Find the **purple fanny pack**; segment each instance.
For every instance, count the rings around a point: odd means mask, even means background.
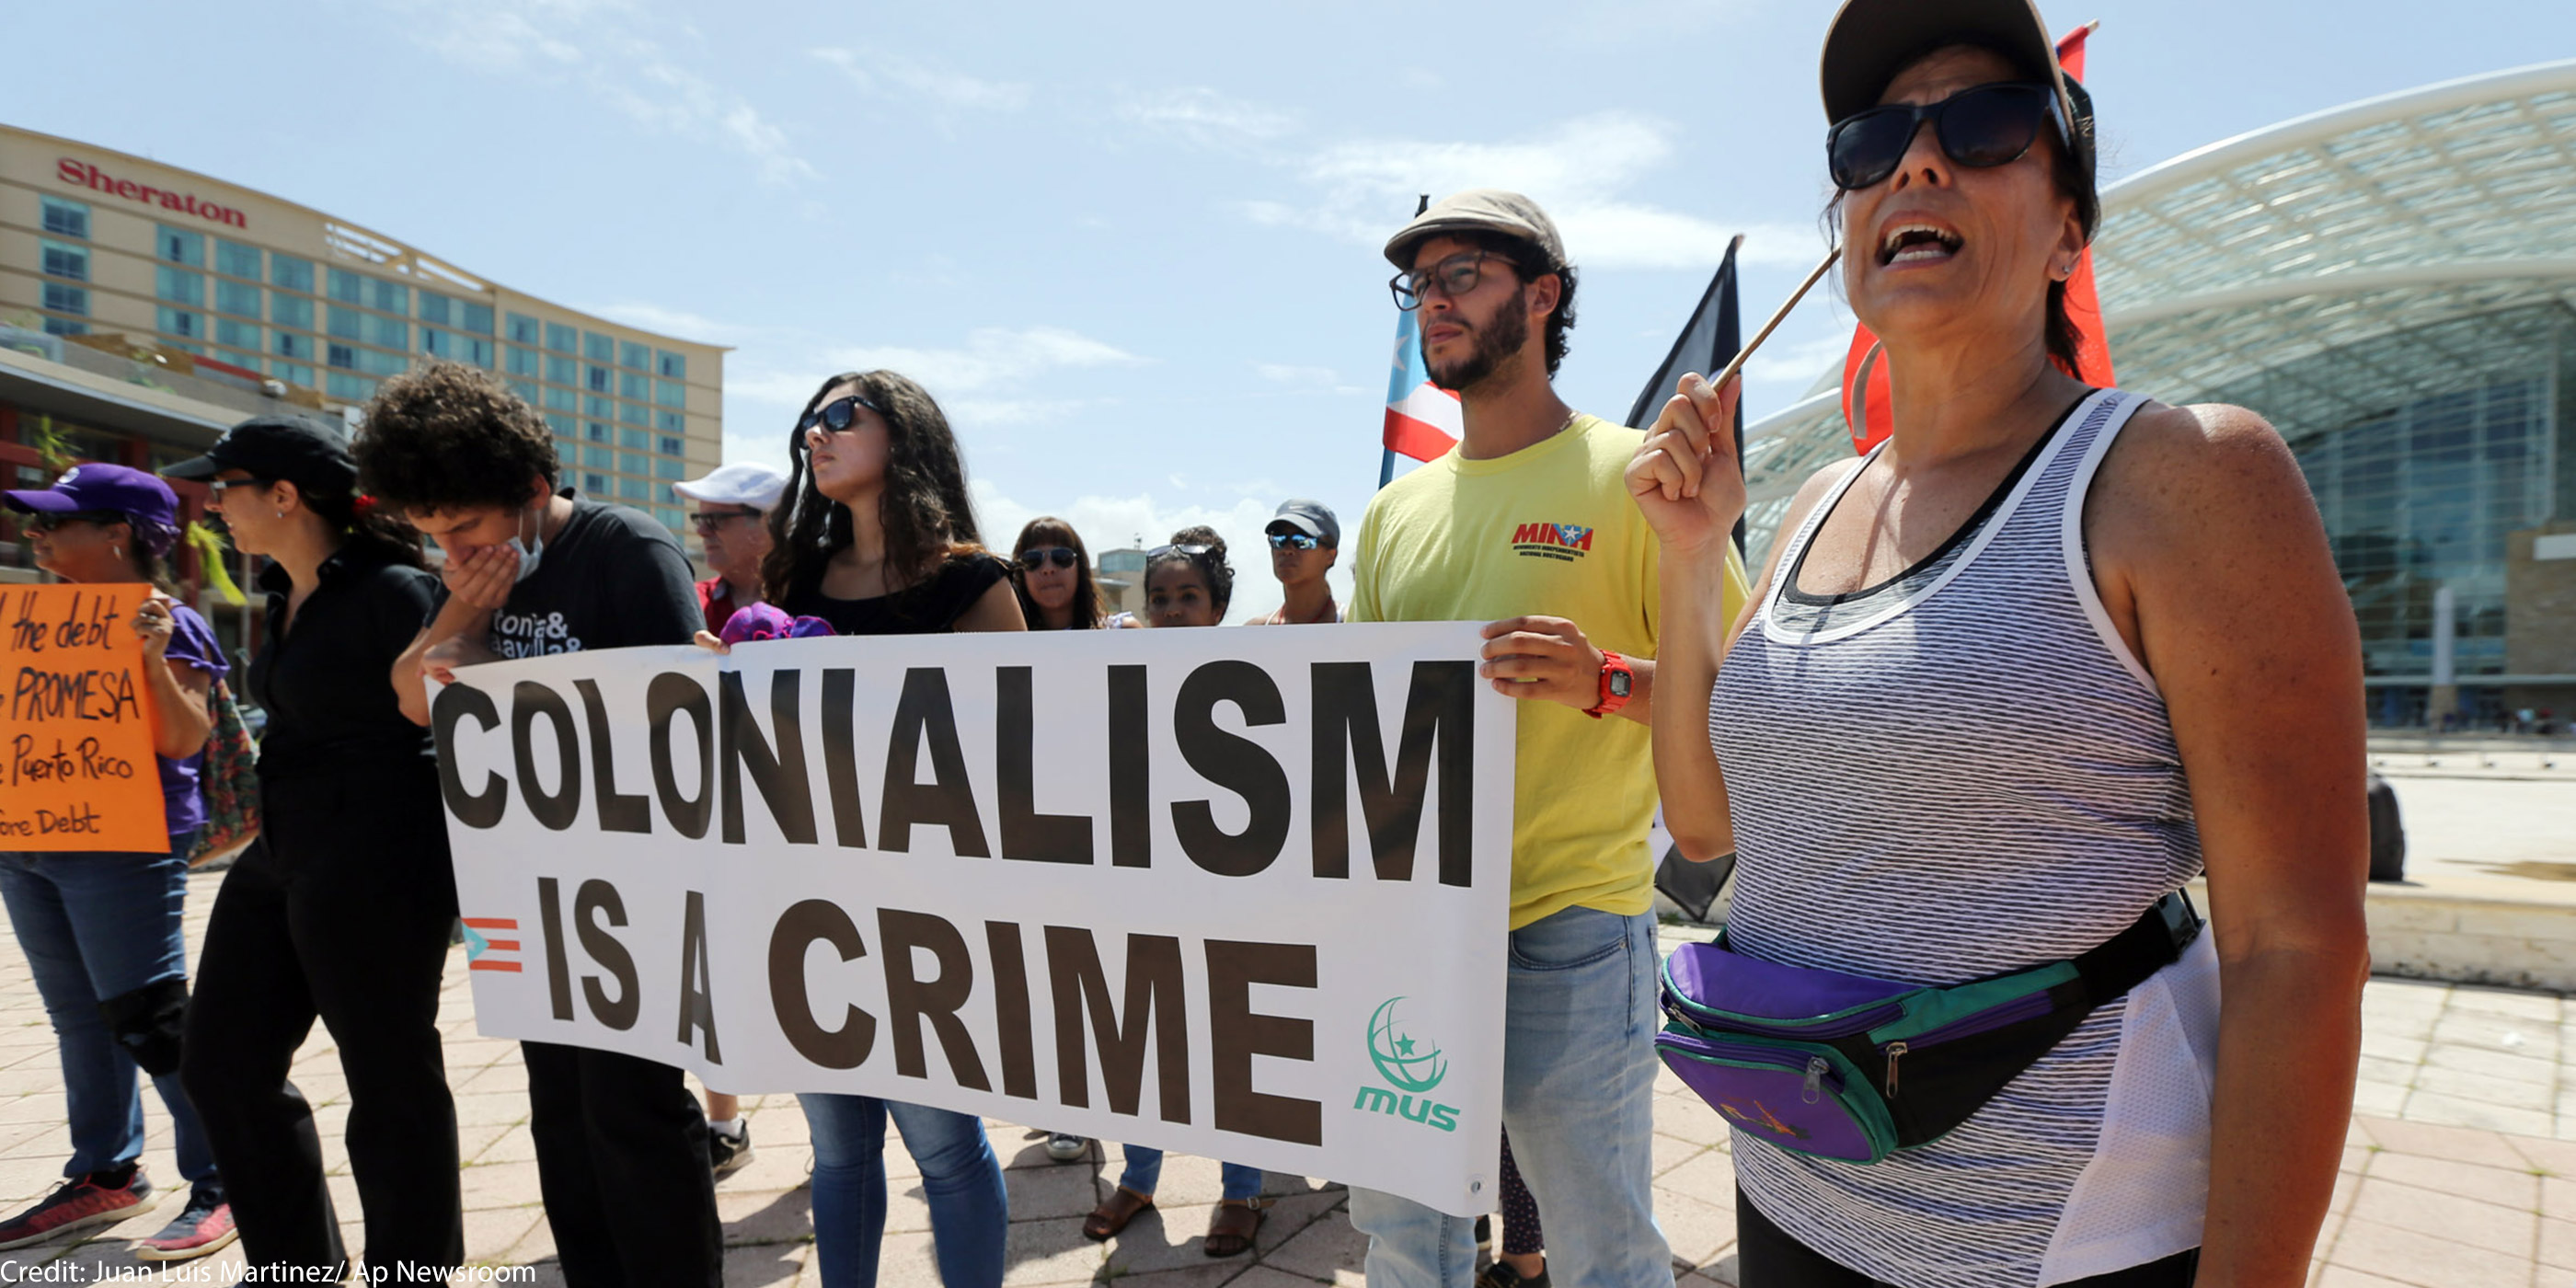
[[[1876,1163],[1896,1150],[1928,1144],[1955,1128],[2077,1026],[2094,1008],[2121,995],[2179,957],[2202,923],[2178,890],[2160,900],[2119,936],[2079,957],[1955,986],[1922,986],[1762,961],[1733,952],[1723,939],[1677,948],[1663,966],[1661,997],[1669,1022],[1655,1040],[1663,1061],[1737,1131],[1786,1150],[1858,1163]]]

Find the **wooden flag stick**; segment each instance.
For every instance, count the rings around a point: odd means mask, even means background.
[[[1722,390],[1728,381],[1737,378],[1748,359],[1837,261],[1843,252],[1838,246],[1823,259],[1751,339],[1710,383],[1712,390]]]

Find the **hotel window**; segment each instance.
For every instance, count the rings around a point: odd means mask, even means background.
[[[271,363],[271,374],[278,379],[307,388],[313,387],[315,383],[314,369],[309,366],[292,364],[280,361]]]
[[[685,441],[679,437],[664,436],[659,439],[658,450],[666,456],[678,457],[685,455]]]
[[[612,387],[612,373],[608,368],[594,365],[586,368],[587,388],[596,393],[607,393]],[[601,412],[603,416],[609,413]]]
[[[568,439],[572,438],[576,432],[573,423],[569,418],[547,413],[544,418],[557,437]]]
[[[610,364],[614,362],[616,342],[612,336],[591,332],[583,332],[584,355],[591,363]]]
[[[654,515],[666,526],[676,530],[682,527],[686,517],[680,509],[670,506],[655,506]]]
[[[619,366],[639,370],[650,371],[651,350],[649,346],[632,342],[621,342],[619,346]]]
[[[618,409],[619,419],[622,423],[649,426],[652,422],[652,414],[649,408],[631,403],[620,403]]]
[[[686,385],[673,381],[663,380],[656,382],[655,399],[658,404],[668,407],[686,407]]]
[[[357,350],[355,346],[334,343],[326,346],[326,362],[329,367],[344,369],[354,369],[357,364]]]
[[[410,327],[408,323],[399,319],[367,314],[367,341],[381,347],[408,352],[410,348]]]
[[[205,266],[204,236],[196,232],[158,226],[156,239],[157,257],[170,262],[201,268]]]
[[[619,457],[619,468],[624,472],[641,475],[649,474],[651,467],[651,459],[642,453],[630,452],[620,452]]]
[[[527,381],[512,380],[505,382],[511,393],[533,408],[541,402],[541,391],[535,383]],[[568,433],[568,429],[557,431]],[[550,422],[555,418],[548,417]]]
[[[214,341],[220,345],[257,350],[262,346],[261,328],[256,323],[247,323],[231,318],[218,317],[214,324]]]
[[[314,266],[311,261],[281,254],[272,254],[270,258],[270,284],[281,289],[310,293],[314,290]]]
[[[544,404],[548,409],[566,412],[577,411],[577,396],[570,391],[557,388],[547,388],[544,392]]]
[[[363,313],[336,305],[326,306],[326,332],[332,337],[356,341],[361,336]]]
[[[609,419],[614,415],[613,404],[608,400],[592,395],[583,395],[582,400],[582,410],[586,417],[603,420]]]
[[[158,309],[158,330],[164,333],[192,339],[204,336],[204,322],[202,314],[163,306]]]
[[[216,271],[255,282],[262,278],[262,251],[258,248],[218,239],[216,243]]]
[[[365,280],[356,274],[336,268],[328,269],[327,277],[328,295],[331,299],[350,304],[363,303]]]
[[[506,338],[513,343],[533,347],[541,343],[539,322],[535,319],[523,314],[509,313],[506,317]]]
[[[89,208],[87,204],[45,195],[41,200],[43,230],[50,233],[85,239],[89,236]]]
[[[88,293],[84,288],[49,282],[43,284],[43,308],[50,311],[83,315],[87,315],[89,311]]]
[[[669,351],[657,351],[657,373],[666,379],[686,380],[686,360],[685,355]]]
[[[157,294],[160,299],[174,303],[201,307],[204,302],[204,275],[163,266],[157,270]]]
[[[585,436],[589,441],[603,443],[609,441],[609,428],[606,424],[592,422],[585,425]]]
[[[492,305],[468,302],[460,305],[460,316],[458,324],[460,329],[477,335],[489,337],[494,334],[494,314]]]
[[[533,350],[508,345],[505,349],[505,370],[511,374],[534,377],[540,373],[538,356]]]
[[[633,501],[645,501],[650,500],[652,493],[650,484],[645,480],[621,477],[617,482],[617,490],[619,499]]]
[[[669,458],[663,458],[656,461],[655,475],[664,480],[676,481],[684,478],[683,462]]]
[[[43,273],[78,281],[88,281],[90,276],[88,248],[68,245],[50,240],[40,240]]]
[[[383,312],[406,316],[410,313],[410,287],[378,279],[369,279],[372,307]]]
[[[620,431],[620,445],[628,450],[643,451],[649,450],[652,442],[652,437],[644,432],[630,429]]]
[[[458,361],[487,369],[493,366],[494,353],[492,341],[477,337],[463,336],[457,338]]]
[[[277,356],[311,362],[315,356],[314,340],[309,336],[279,330],[274,335],[273,349]]]
[[[373,349],[359,349],[357,355],[359,370],[374,375],[393,375],[404,371],[410,366],[406,357]]]
[[[217,279],[215,283],[215,308],[219,311],[254,319],[261,315],[261,288],[237,282]]]
[[[327,396],[347,402],[362,403],[372,398],[376,388],[376,382],[335,371],[327,373],[325,391]]]
[[[621,397],[639,402],[650,401],[650,380],[648,376],[632,372],[620,372],[619,377],[619,393]]]
[[[614,454],[608,447],[594,445],[584,445],[580,452],[582,464],[588,467],[604,470],[612,467]]]
[[[419,294],[419,320],[426,324],[445,326],[452,325],[452,302],[449,297],[424,289]]]
[[[264,374],[264,364],[257,356],[219,349],[213,355],[214,360],[239,367],[254,374]],[[218,321],[218,333],[224,324]]]
[[[594,495],[605,495],[608,489],[608,481],[606,476],[596,473],[586,473],[583,477],[583,490]]]
[[[44,333],[59,336],[75,336],[87,334],[89,329],[86,323],[48,316],[42,320]]]
[[[313,304],[310,299],[274,292],[270,298],[270,321],[275,325],[307,330],[313,327]]]
[[[447,333],[425,325],[421,328],[421,347],[423,353],[433,356],[453,359],[455,347]]]
[[[674,412],[658,412],[657,417],[659,428],[668,433],[685,433],[685,419],[682,414]]]
[[[578,347],[578,333],[575,327],[550,322],[545,324],[546,348],[555,352],[574,353]]]

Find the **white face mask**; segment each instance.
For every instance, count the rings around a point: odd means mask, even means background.
[[[542,534],[542,512],[540,510],[536,533],[528,537],[514,535],[510,544],[519,554],[514,583],[524,583],[537,571],[544,549]],[[527,512],[523,511],[523,520]]]

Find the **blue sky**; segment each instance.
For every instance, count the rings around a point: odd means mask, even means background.
[[[1822,159],[1814,57],[1833,6],[1820,0],[1616,0],[1605,4],[995,5],[685,5],[646,0],[289,0],[215,11],[179,4],[21,6],[8,20],[18,57],[0,83],[0,120],[159,158],[333,212],[527,292],[692,338],[726,345],[728,459],[783,460],[787,420],[825,374],[886,365],[920,378],[951,412],[995,543],[1039,511],[1069,515],[1097,550],[1211,521],[1238,547],[1237,617],[1277,603],[1257,532],[1283,496],[1322,498],[1354,526],[1377,477],[1376,435],[1394,319],[1377,246],[1426,193],[1486,184],[1522,188],[1556,213],[1582,275],[1573,350],[1558,384],[1578,407],[1619,416],[1669,344],[1733,232],[1747,232],[1744,304],[1749,330],[1821,253]],[[2576,8],[2558,0],[2328,6],[2279,0],[2042,0],[2056,27],[2102,19],[2089,66],[2105,141],[2105,181],[2206,143],[2359,98],[2576,53]],[[1821,292],[1774,339],[1748,376],[1755,417],[1792,402],[1840,350],[1850,320]]]

